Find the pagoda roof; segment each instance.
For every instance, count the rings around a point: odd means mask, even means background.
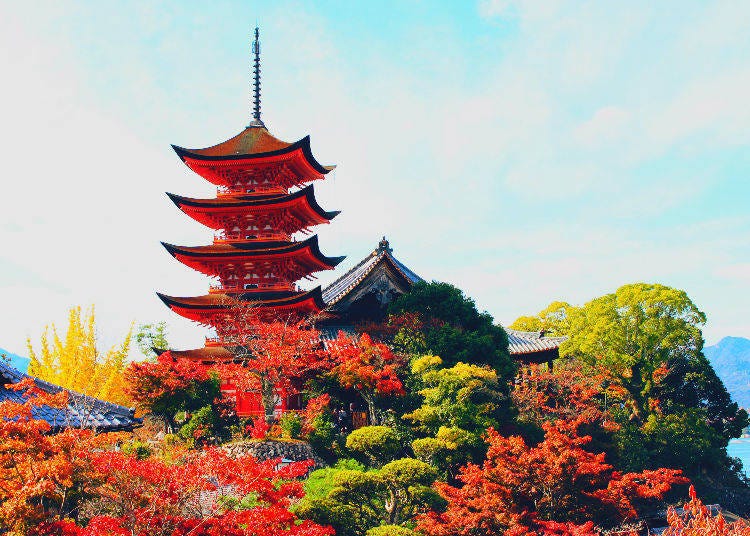
[[[46,406],[37,407],[31,411],[34,418],[47,421],[55,432],[67,428],[90,428],[100,431],[109,431],[130,430],[141,424],[142,420],[134,416],[134,411],[126,407],[68,390],[62,387],[28,375],[8,365],[0,360],[0,401],[25,402],[23,392],[8,388],[9,384],[18,383],[26,378],[31,378],[38,389],[47,393],[54,394],[64,390],[69,392],[69,402],[66,408],[54,408]]]
[[[286,291],[256,292],[249,292],[230,296],[226,294],[216,293],[193,297],[174,297],[159,293],[156,294],[170,309],[184,317],[203,323],[208,315],[230,308],[232,300],[255,301],[259,307],[273,309],[292,309],[310,312],[322,310],[325,306],[322,297],[321,289],[319,286],[311,290],[303,292]]]
[[[171,357],[179,359],[206,360],[217,361],[230,359],[234,356],[226,347],[216,345],[218,346],[207,346],[202,348],[183,350],[176,350],[172,349],[168,350],[160,349],[155,349],[158,355],[161,355],[168,352]]]
[[[170,193],[166,193],[177,207],[190,216],[205,224],[211,221],[210,215],[219,212],[241,212],[245,213],[266,212],[288,208],[296,208],[302,212],[308,207],[309,217],[317,223],[329,221],[338,215],[341,211],[325,211],[316,201],[313,185],[309,185],[289,194],[264,194],[231,196],[208,199],[201,199],[185,197]],[[198,217],[194,216],[195,213],[205,213],[209,216]]]
[[[167,251],[177,259],[182,261],[181,257],[199,260],[224,260],[237,258],[238,262],[256,259],[259,260],[286,257],[296,253],[302,253],[306,250],[320,265],[320,269],[332,268],[339,264],[345,257],[330,257],[323,255],[319,248],[318,235],[314,235],[306,240],[297,242],[275,241],[271,242],[261,241],[254,241],[223,243],[219,243],[203,246],[179,246],[161,242]]]
[[[190,166],[190,161],[202,162],[243,161],[262,163],[288,160],[294,152],[299,152],[310,167],[319,174],[325,175],[336,167],[322,165],[314,158],[310,146],[310,137],[306,136],[298,141],[291,143],[285,142],[271,135],[264,126],[249,126],[235,136],[223,142],[209,147],[189,149],[173,145],[173,149],[184,162]]]
[[[334,306],[356,290],[370,275],[383,268],[391,268],[393,272],[403,278],[403,283],[410,288],[412,284],[424,280],[408,268],[394,256],[387,240],[384,238],[380,243],[377,249],[364,259],[329,285],[323,291],[323,298],[329,307]]]

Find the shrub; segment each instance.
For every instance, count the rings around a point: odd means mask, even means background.
[[[366,532],[366,536],[416,536],[417,533],[407,528],[395,525],[381,525],[383,526],[375,527],[370,529]]]
[[[121,446],[121,451],[125,454],[134,456],[138,459],[144,459],[148,458],[152,454],[152,450],[148,444],[144,442],[137,440],[133,440],[133,441],[125,443]]]
[[[354,431],[347,437],[346,443],[346,447],[359,455],[368,461],[371,466],[380,466],[396,457],[396,456],[402,449],[398,436],[394,430],[389,427],[383,426],[367,426]]]
[[[183,439],[187,441],[193,440],[197,443],[207,439],[213,433],[213,428],[216,422],[216,416],[211,406],[208,405],[201,408],[195,412],[187,423],[180,428],[178,435]]]
[[[270,426],[266,421],[264,416],[258,416],[257,418],[246,425],[246,432],[251,438],[256,439],[265,439],[268,433]]]
[[[294,439],[299,438],[302,430],[302,425],[303,425],[301,417],[297,413],[288,412],[283,415],[280,420],[280,426],[284,433],[284,436]]]

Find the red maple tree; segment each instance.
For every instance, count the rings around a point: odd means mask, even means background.
[[[544,424],[545,440],[532,448],[519,436],[504,437],[492,429],[488,430],[488,453],[483,466],[469,464],[461,469],[458,479],[464,484],[461,488],[442,483],[436,484],[438,491],[449,503],[444,513],[431,512],[422,518],[419,528],[431,536],[510,534],[543,533],[556,527],[560,534],[589,534],[592,529],[587,523],[591,521],[612,524],[637,516],[637,508],[645,500],[662,498],[673,484],[686,482],[679,471],[668,469],[621,474],[605,462],[603,453],[594,453],[584,450],[592,438],[576,434],[580,422],[558,421]]]
[[[74,536],[115,535],[164,536],[247,536],[257,534],[276,536],[323,536],[333,534],[333,530],[308,521],[299,520],[289,510],[289,505],[303,496],[302,482],[297,479],[308,471],[311,462],[299,462],[280,468],[278,459],[259,462],[250,456],[233,458],[216,448],[198,452],[189,452],[175,464],[156,459],[140,459],[117,452],[93,452],[90,456],[100,478],[88,490],[97,498],[86,507],[90,518],[84,527],[65,521],[42,524],[36,530],[36,535],[57,534]],[[234,498],[234,503],[219,500],[227,496]],[[238,500],[249,497],[242,505]]]
[[[199,409],[195,407],[190,407],[197,394],[207,391],[208,384],[213,382],[211,368],[197,361],[176,358],[168,351],[158,356],[155,361],[132,362],[124,371],[125,391],[138,407],[162,418],[169,429],[174,426],[173,417],[178,411]],[[214,387],[218,394],[218,385]]]
[[[299,390],[304,380],[313,374],[327,370],[329,366],[328,354],[320,341],[319,331],[314,328],[311,320],[294,316],[273,316],[268,311],[262,312],[250,302],[233,301],[217,323],[217,335],[222,342],[233,354],[233,362],[221,364],[215,367],[224,381],[232,383],[238,391],[259,393],[267,422],[272,423],[278,396],[293,394]]]
[[[95,449],[100,449],[118,438],[120,434],[107,434],[95,435],[93,431],[69,428],[52,435],[50,423],[34,417],[34,413],[43,407],[63,409],[67,406],[69,398],[67,391],[50,394],[38,389],[30,377],[19,382],[5,387],[19,392],[20,397],[18,401],[6,400],[0,403],[0,532],[12,534],[24,534],[39,523],[62,518],[75,509],[74,497],[83,489],[90,478],[91,467],[85,454]]]
[[[397,371],[403,364],[403,360],[391,351],[386,344],[373,342],[368,334],[362,334],[358,339],[350,336],[343,332],[339,332],[337,340],[329,342],[329,350],[334,364],[329,373],[345,388],[355,390],[367,404],[370,422],[374,425],[379,424],[375,403],[378,396],[387,395],[400,395],[404,394],[403,385],[397,375]]]

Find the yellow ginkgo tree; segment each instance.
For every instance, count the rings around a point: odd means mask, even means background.
[[[71,390],[108,401],[123,404],[127,402],[123,387],[123,371],[129,351],[132,337],[132,326],[121,344],[114,346],[106,352],[101,352],[97,347],[94,306],[84,313],[79,305],[70,309],[69,314],[67,332],[62,335],[53,324],[46,327],[41,337],[39,354],[35,351],[30,338],[27,342],[30,360],[29,374]]]

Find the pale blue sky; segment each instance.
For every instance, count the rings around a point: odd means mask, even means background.
[[[97,303],[102,341],[113,342],[132,322],[168,320],[176,347],[199,346],[203,331],[167,311],[153,292],[192,296],[205,292],[207,281],[170,258],[158,241],[190,245],[208,242],[211,233],[179,212],[162,192],[207,196],[213,190],[180,162],[168,145],[208,146],[236,134],[249,120],[249,42],[256,19],[261,26],[263,54],[263,119],[273,134],[290,142],[310,133],[317,160],[339,166],[317,189],[322,207],[344,212],[320,232],[324,253],[348,255],[342,270],[364,257],[386,233],[399,258],[423,277],[449,281],[462,288],[502,323],[539,310],[555,298],[580,303],[634,281],[659,282],[685,289],[710,318],[705,333],[710,343],[725,335],[750,336],[750,179],[750,2],[576,2],[491,0],[475,2],[64,2],[4,3],[0,9],[0,143],[4,157],[0,204],[0,346],[23,354],[25,337],[37,337],[45,322],[63,320],[68,305]],[[321,274],[322,283],[337,275]]]

